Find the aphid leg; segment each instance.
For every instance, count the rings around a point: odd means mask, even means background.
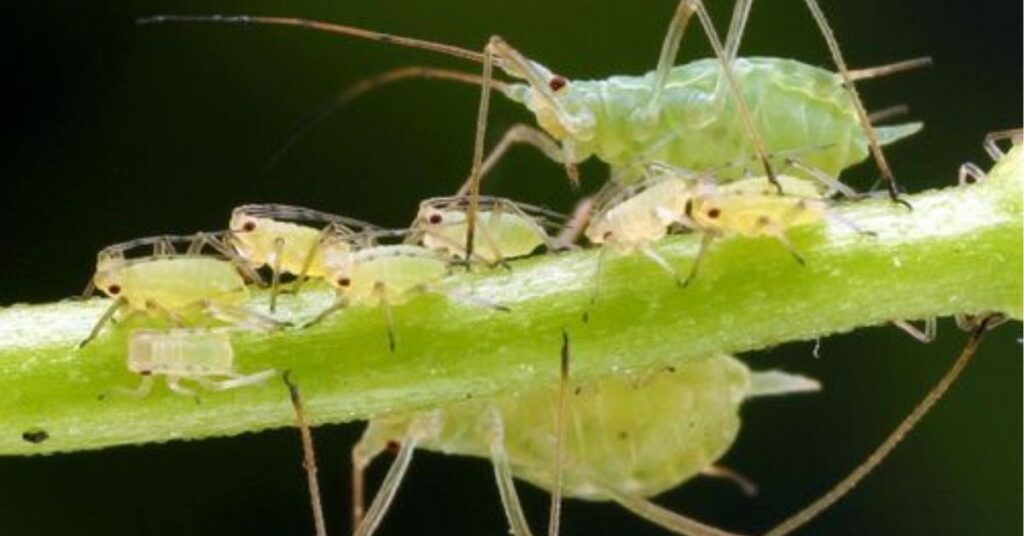
[[[173,255],[177,252],[176,251],[171,241],[170,237],[165,236],[159,238],[153,245],[153,255],[159,257],[163,257]]]
[[[877,78],[925,67],[930,67],[933,63],[932,57],[920,57],[867,68],[851,69],[847,71],[851,81],[856,81]]]
[[[729,91],[735,99],[736,106],[748,135],[768,178],[782,194],[782,188],[775,175],[768,156],[769,152],[763,138],[758,130],[746,100],[732,71],[732,61],[726,54],[717,32],[701,0],[680,0],[664,40],[657,67],[651,101],[648,106],[648,113],[654,116],[658,113],[661,98],[677,55],[680,43],[690,18],[696,13],[722,69],[722,76],[727,82]]]
[[[208,314],[220,320],[251,329],[262,330],[271,330],[282,329],[291,325],[289,322],[280,321],[265,315],[247,309],[243,307],[227,304],[215,303],[208,300],[202,300],[194,304]]]
[[[808,506],[784,521],[768,532],[766,536],[780,536],[790,533],[805,524],[839,500],[849,492],[888,456],[891,452],[944,395],[974,357],[985,333],[999,323],[1001,314],[980,317],[974,324],[964,348],[952,366],[911,412],[865,461],[826,493]]]
[[[480,186],[483,170],[482,166],[486,129],[490,104],[491,84],[496,45],[502,41],[496,36],[492,36],[484,49],[482,73],[481,96],[479,103],[471,170],[469,178],[469,208],[467,214],[467,226],[465,254],[466,269],[470,270],[470,261],[472,257],[479,209]]]
[[[377,296],[381,310],[385,318],[389,351],[394,354],[396,347],[396,340],[393,317],[387,289],[383,282],[378,281],[374,285],[374,292]]]
[[[937,318],[931,317],[924,320],[923,329],[919,329],[909,321],[903,320],[893,320],[892,323],[897,327],[918,341],[926,344],[935,341],[937,334]]]
[[[115,299],[93,327],[88,336],[79,343],[77,347],[78,349],[82,348],[92,340],[99,335],[106,323],[112,321],[114,315],[121,307],[127,303],[123,298]]]
[[[165,379],[167,387],[173,392],[180,395],[191,397],[196,397],[196,391],[186,387],[181,384],[182,378],[174,375],[167,375]]]
[[[678,272],[664,257],[659,254],[650,246],[645,246],[638,249],[642,254],[655,263],[669,274],[680,288],[685,286],[684,282]]]
[[[79,297],[79,299],[88,299],[96,292],[96,288],[94,279],[90,278],[86,286],[83,291]]]
[[[909,113],[909,107],[903,104],[899,104],[884,108],[879,110],[868,113],[868,120],[874,125]]]
[[[155,377],[151,375],[143,375],[141,380],[136,388],[115,387],[111,391],[119,395],[129,396],[137,398],[144,398],[150,393],[155,382]]]
[[[532,534],[527,521],[516,491],[510,464],[504,442],[505,433],[503,420],[499,411],[495,407],[490,407],[486,418],[488,443],[491,460],[503,508],[510,526],[511,533],[516,536],[528,536]]]
[[[692,536],[738,536],[673,512],[637,495],[620,491],[614,486],[607,485],[601,490],[616,502],[633,513],[674,533]]]
[[[1001,159],[1005,156],[1005,152],[1000,148],[997,142],[1009,139],[1014,146],[1019,145],[1024,141],[1024,129],[1018,128],[994,132],[987,134],[984,141],[983,146],[987,153],[993,161],[997,161]]]
[[[420,442],[439,433],[442,422],[440,413],[436,411],[414,417],[404,438],[396,456],[371,505],[364,516],[355,516],[361,518],[354,532],[354,536],[369,536],[376,530],[394,498],[411,461],[415,449]],[[376,447],[369,456],[358,460],[361,465],[357,466],[360,480],[366,466],[372,458],[384,448],[375,446],[382,439],[370,435],[375,429],[371,423],[363,437],[353,451],[353,464],[357,463],[356,453],[361,447],[365,449],[367,444],[372,444]],[[358,494],[354,492],[354,500],[362,496],[361,488]],[[354,505],[353,514],[358,514],[361,509]]]
[[[959,167],[958,174],[958,184],[961,186],[979,183],[985,180],[987,176],[985,172],[978,166],[970,162],[966,162]]]
[[[798,264],[802,266],[806,265],[806,261],[788,238],[784,228],[776,222],[767,219],[763,219],[758,222],[763,225],[768,231],[768,235],[774,238],[784,246]]]
[[[839,214],[832,210],[826,210],[821,214],[825,219],[842,225],[861,235],[872,237],[878,236],[876,232],[863,229],[860,225],[848,218]]]
[[[601,280],[602,273],[608,252],[610,248],[606,247],[602,247],[599,252],[596,263],[591,293],[587,308],[582,315],[582,319],[583,323],[589,323],[589,309],[596,304],[599,297]]]
[[[269,309],[271,313],[275,313],[277,297],[279,293],[279,289],[281,266],[281,258],[283,254],[284,240],[282,237],[277,237],[274,241],[273,245],[272,274]]]
[[[571,160],[566,158],[563,149],[553,139],[544,132],[534,127],[524,124],[516,124],[509,128],[498,143],[485,158],[481,168],[482,180],[500,160],[508,150],[517,144],[526,144],[534,147],[550,159],[565,164],[567,174],[574,188],[578,187],[579,183],[578,171],[575,165]],[[466,180],[455,195],[464,196],[468,194],[471,185],[470,180]]]
[[[319,313],[313,318],[307,322],[301,325],[302,329],[308,328],[321,322],[328,317],[333,314],[348,307],[350,302],[347,299],[339,297],[334,303]]]
[[[317,475],[318,471],[312,434],[304,409],[299,388],[292,380],[290,376],[290,370],[286,370],[281,377],[288,388],[290,397],[295,413],[297,426],[299,429],[303,447],[303,464],[306,474],[315,529],[316,536],[327,536],[326,526],[321,503],[321,499]]]
[[[228,379],[220,380],[213,380],[208,378],[202,377],[195,379],[196,383],[205,389],[211,391],[223,391],[260,383],[264,382],[276,374],[274,368],[248,375],[231,375]]]
[[[689,273],[683,282],[682,286],[686,287],[694,280],[698,273],[699,268],[710,245],[716,237],[713,232],[705,232],[702,237],[701,243]]]
[[[568,331],[563,327],[562,334],[562,343],[556,412],[554,472],[554,484],[551,491],[551,499],[549,513],[548,536],[557,536],[559,531],[563,485],[563,470],[566,445],[566,437],[571,366],[570,340]]]
[[[894,176],[884,154],[876,132],[871,123],[840,49],[834,33],[817,1],[818,0],[804,0],[821,32],[831,53],[833,60],[846,88],[850,93],[855,110],[868,141],[869,147],[889,191],[891,200],[911,208],[908,202],[900,198],[900,193]]]
[[[794,158],[786,158],[785,161],[787,166],[793,167],[807,174],[812,178],[820,182],[834,191],[841,194],[845,197],[855,199],[861,196],[854,190],[840,181],[821,170],[815,167],[807,165]]]
[[[553,250],[560,250],[577,248],[576,244],[589,223],[594,212],[595,202],[594,196],[590,196],[579,201],[573,211],[572,215],[555,238],[551,240],[551,245],[548,247]]]
[[[759,492],[757,484],[742,474],[728,467],[717,465],[712,465],[702,470],[701,474],[708,477],[727,480],[736,485],[741,491],[745,495],[749,497],[756,496]]]

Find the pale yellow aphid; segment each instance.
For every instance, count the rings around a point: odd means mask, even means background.
[[[239,256],[247,261],[255,268],[269,267],[272,273],[270,309],[274,310],[279,289],[279,279],[282,274],[290,274],[298,277],[300,282],[306,278],[321,279],[325,272],[321,245],[326,236],[330,235],[335,248],[346,247],[345,237],[365,230],[376,229],[373,225],[357,220],[302,207],[276,204],[249,204],[235,208],[231,215],[229,241]]]
[[[169,389],[178,394],[195,397],[195,391],[180,384],[185,380],[193,382],[202,388],[211,391],[221,391],[260,383],[274,375],[275,371],[271,369],[251,374],[243,374],[237,371],[235,364],[235,355],[228,332],[223,329],[175,329],[163,330],[139,329],[132,332],[129,339],[127,365],[129,370],[144,377],[136,389],[118,389],[117,393],[140,397],[146,396],[150,392],[157,376],[163,376]]]
[[[450,259],[442,253],[421,246],[409,244],[395,244],[375,245],[354,249],[347,246],[336,248],[334,242],[329,239],[324,242],[323,253],[326,280],[336,289],[337,296],[334,304],[320,314],[307,325],[318,322],[338,310],[353,306],[377,306],[384,311],[388,326],[389,347],[393,352],[396,344],[391,313],[391,307],[403,304],[424,293],[434,292],[465,300],[496,309],[504,309],[480,299],[460,295],[438,285],[450,272]],[[354,236],[356,243],[376,243],[382,238],[395,238],[408,236],[409,230],[392,231],[368,231]]]
[[[374,419],[353,451],[353,512],[358,524],[357,536],[373,534],[395,495],[416,448],[491,459],[512,534],[525,535],[531,532],[516,495],[513,476],[572,498],[596,501],[614,501],[643,517],[677,533],[704,526],[656,506],[647,499],[703,473],[722,474],[714,465],[733,443],[739,428],[739,407],[748,398],[761,395],[814,391],[820,387],[816,381],[779,372],[751,373],[741,362],[724,355],[690,361],[652,373],[609,376],[591,384],[574,385],[566,404],[559,404],[559,394],[568,392],[564,381],[558,390],[553,385],[489,400],[474,400],[423,413]],[[370,508],[363,514],[363,472],[372,460],[393,444],[401,444],[398,454]],[[559,425],[560,408],[564,408],[564,428]],[[559,440],[558,430],[565,432],[564,441]]]
[[[566,219],[563,215],[543,208],[516,202],[506,198],[487,196],[481,196],[473,254],[474,258],[491,265],[500,264],[508,259],[527,256],[543,246],[550,250],[559,248],[547,231]],[[412,239],[431,249],[441,251],[453,258],[466,258],[466,235],[468,231],[467,212],[469,208],[469,199],[463,196],[433,198],[422,201],[412,229]]]
[[[180,325],[193,321],[201,322],[213,318],[232,323],[257,327],[276,327],[283,324],[244,308],[250,296],[244,276],[258,278],[252,268],[234,256],[223,244],[224,235],[199,233],[192,236],[159,236],[140,239],[110,246],[99,252],[95,274],[86,291],[87,295],[98,289],[115,300],[80,346],[84,345],[96,336],[118,310],[127,316],[143,313],[165,317]],[[202,314],[199,319],[193,318],[196,313]]]

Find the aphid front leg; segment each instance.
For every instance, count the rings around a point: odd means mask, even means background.
[[[497,408],[491,407],[485,420],[487,428],[488,447],[503,508],[510,525],[511,533],[516,536],[528,536],[532,534],[516,491],[511,468],[505,444],[505,432],[503,419]]]
[[[654,262],[671,276],[675,281],[677,285],[681,287],[685,286],[683,281],[678,272],[664,257],[659,254],[650,246],[640,247],[639,251],[646,257]]]
[[[312,319],[301,325],[301,328],[304,329],[315,325],[321,322],[328,317],[335,313],[348,307],[350,303],[347,299],[340,297],[328,307],[319,313]]]
[[[923,329],[920,329],[910,322],[905,320],[893,320],[892,323],[897,327],[918,341],[926,344],[935,341],[937,334],[937,318],[931,317],[924,320]]]
[[[983,146],[986,151],[993,161],[997,161],[1001,159],[1005,156],[1005,152],[999,147],[998,142],[1009,139],[1015,146],[1024,143],[1024,129],[1018,128],[994,132],[987,134]]]
[[[112,321],[113,317],[119,309],[121,309],[127,302],[122,298],[114,300],[112,304],[107,309],[93,327],[87,337],[78,344],[77,348],[80,349],[97,337],[102,330],[105,324]]]
[[[681,285],[686,288],[693,280],[697,276],[699,268],[709,247],[716,237],[715,233],[709,232],[703,233],[701,242],[696,257],[695,257],[689,273]]]
[[[504,156],[507,151],[517,144],[524,144],[534,147],[551,160],[564,164],[568,176],[574,188],[579,186],[578,170],[571,158],[567,158],[562,147],[546,133],[539,129],[525,124],[516,124],[509,128],[484,160],[481,169],[481,181]],[[471,186],[471,180],[466,180],[455,195],[464,196],[468,194]]]
[[[984,181],[987,175],[979,166],[970,162],[966,162],[960,166],[958,172],[958,184],[962,186],[974,184]]]
[[[151,375],[143,375],[137,387],[133,388],[119,387],[115,387],[111,391],[119,395],[128,396],[136,398],[144,398],[150,393],[155,382],[155,377]]]
[[[202,300],[194,304],[206,313],[222,321],[256,330],[274,330],[286,328],[292,324],[288,322],[283,322],[240,306],[221,303],[215,303],[208,300]]]
[[[174,375],[167,375],[165,379],[167,387],[173,392],[180,395],[191,397],[196,397],[196,392],[192,389],[186,387],[181,384],[182,377]]]

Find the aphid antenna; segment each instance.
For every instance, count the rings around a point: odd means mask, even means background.
[[[897,104],[869,113],[868,116],[869,121],[874,125],[898,117],[909,114],[909,107],[904,104]]]
[[[295,413],[297,426],[299,430],[303,448],[303,465],[306,474],[315,529],[315,535],[320,536],[327,536],[326,525],[322,507],[321,497],[317,475],[318,470],[312,433],[305,411],[298,385],[291,379],[291,370],[285,370],[282,375],[282,379],[288,389],[290,397]]]
[[[805,524],[839,500],[848,493],[879,465],[944,395],[974,357],[986,333],[1000,323],[1005,317],[999,314],[990,314],[974,319],[969,336],[962,351],[951,367],[939,381],[897,427],[863,463],[821,497],[768,532],[766,536],[780,536],[790,533]]]
[[[370,92],[396,82],[417,78],[422,79],[452,81],[477,86],[482,85],[483,81],[479,75],[462,71],[421,66],[406,66],[379,73],[362,79],[325,98],[310,110],[297,119],[280,137],[283,141],[268,159],[261,170],[264,174],[274,168],[297,142],[326,119],[353,101]],[[490,81],[497,90],[508,95],[509,82],[497,79]]]

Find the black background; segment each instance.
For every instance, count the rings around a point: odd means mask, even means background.
[[[418,199],[452,191],[468,171],[478,91],[442,82],[409,82],[368,95],[316,129],[267,173],[261,169],[288,126],[325,96],[364,76],[404,64],[474,67],[420,52],[286,29],[199,26],[135,27],[132,18],[157,13],[298,14],[479,48],[493,32],[570,79],[641,73],[653,67],[673,1],[617,2],[315,1],[286,2],[25,2],[3,8],[3,139],[5,172],[0,187],[0,303],[49,301],[77,293],[89,276],[95,251],[106,244],[152,234],[224,227],[230,208],[243,202],[272,201],[306,205],[394,226],[407,224]],[[309,534],[311,529],[296,432],[285,430],[233,438],[46,457],[0,459],[0,534]],[[892,328],[867,329],[823,341],[819,360],[805,342],[744,356],[756,369],[782,365],[820,377],[828,387],[820,396],[754,402],[744,409],[745,427],[725,462],[761,483],[761,496],[747,499],[726,483],[699,480],[665,495],[659,502],[726,528],[751,532],[763,530],[816,495],[863,457],[942,373],[964,338],[944,321],[938,342],[924,347]],[[866,66],[922,55],[934,56],[935,67],[861,85],[870,109],[905,102],[927,125],[925,132],[888,151],[899,178],[912,191],[951,183],[962,160],[988,164],[979,144],[987,131],[1021,125],[1021,2],[863,0],[825,3],[851,65]],[[809,534],[1019,534],[1021,530],[1021,354],[1017,322],[993,335],[961,383],[887,463],[846,500],[804,531]],[[487,462],[421,454],[383,527],[384,533],[505,533],[505,524]],[[801,1],[756,2],[743,53],[792,57],[820,65],[831,65]],[[493,193],[566,209],[573,201],[559,169],[528,151],[517,151],[488,179]],[[333,533],[347,532],[348,452],[361,428],[358,424],[317,429],[328,521]],[[661,532],[614,506],[568,502],[563,532],[575,534],[657,534]],[[492,134],[529,117],[505,101],[495,105]],[[546,495],[523,484],[521,491],[536,529],[545,518]],[[707,55],[702,35],[694,29],[684,42],[683,59]],[[865,164],[843,176],[862,189],[874,181],[873,169]],[[723,29],[732,3],[713,1],[712,14]],[[604,172],[593,162],[582,170],[591,187]]]

